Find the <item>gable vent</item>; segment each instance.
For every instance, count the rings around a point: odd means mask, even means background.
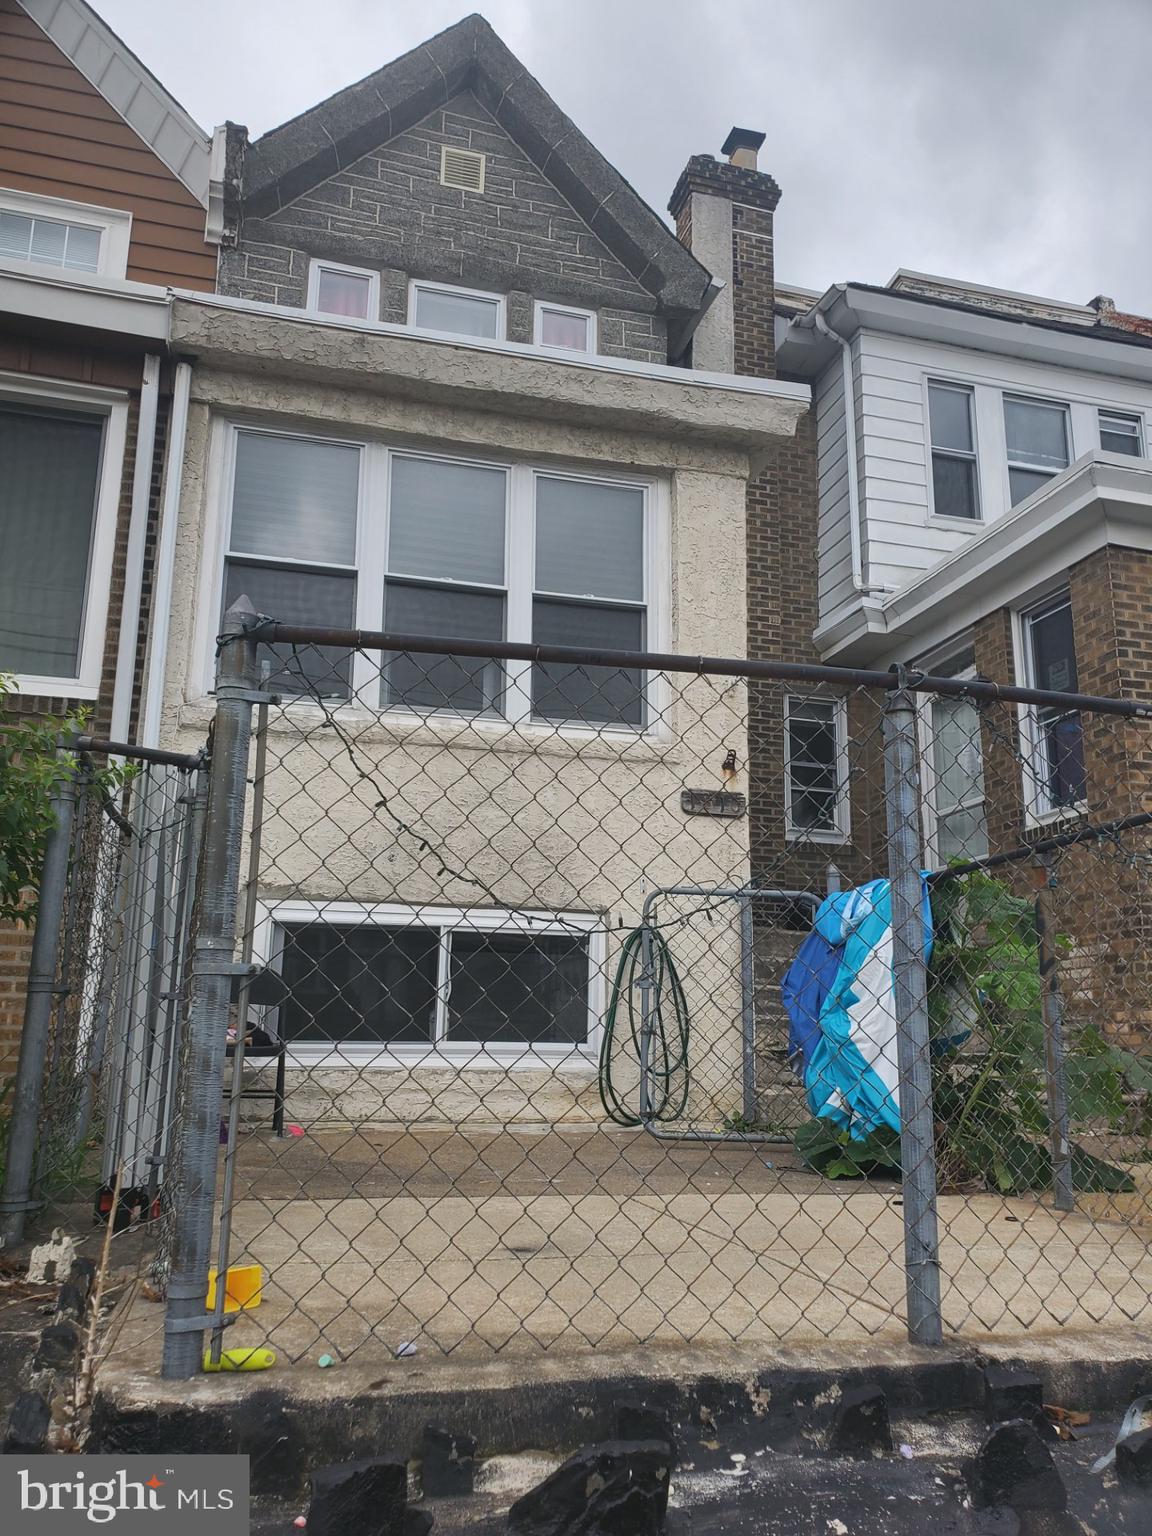
[[[485,173],[485,157],[483,153],[442,145],[440,179],[442,185],[480,193],[484,191]]]

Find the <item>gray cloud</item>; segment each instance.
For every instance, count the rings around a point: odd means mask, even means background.
[[[716,152],[733,122],[768,133],[762,161],[785,191],[777,221],[779,276],[813,288],[849,278],[882,283],[900,265],[1075,300],[1106,292],[1122,307],[1152,314],[1152,212],[1145,192],[1152,151],[1152,3],[1148,0],[576,0],[485,0],[481,8],[499,33],[600,148],[660,211],[689,153]],[[427,0],[419,6],[371,0],[200,0],[192,12],[170,0],[95,0],[103,15],[205,127],[231,116],[259,134],[378,66],[464,14],[463,0]]]

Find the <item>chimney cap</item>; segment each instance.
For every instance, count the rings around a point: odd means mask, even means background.
[[[766,137],[765,133],[754,130],[733,126],[722,146],[721,153],[727,156],[731,156],[741,149],[750,150],[755,154],[762,146]]]

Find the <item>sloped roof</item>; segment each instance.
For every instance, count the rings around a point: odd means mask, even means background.
[[[670,312],[693,313],[701,307],[712,276],[678,241],[661,219],[563,112],[478,13],[472,14],[384,67],[252,142],[243,167],[245,212],[259,217],[275,211],[409,127],[466,89],[471,90],[637,281]]]
[[[25,11],[165,165],[203,204],[207,205],[211,139],[133,53],[84,0],[18,0]]]

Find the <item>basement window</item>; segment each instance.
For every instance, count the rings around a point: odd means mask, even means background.
[[[785,696],[785,764],[786,836],[791,840],[844,841],[849,829],[847,738],[846,704],[843,698],[789,695]]]
[[[269,1012],[263,1026],[284,1039],[298,1064],[357,1065],[382,1054],[418,1062],[431,1054],[499,1063],[581,1060],[594,1052],[602,1002],[603,932],[599,919],[589,913],[536,913],[295,900],[267,906],[256,943],[287,984],[287,1000]]]
[[[476,193],[483,193],[485,189],[486,158],[483,153],[444,145],[441,149],[440,181],[442,185]]]

